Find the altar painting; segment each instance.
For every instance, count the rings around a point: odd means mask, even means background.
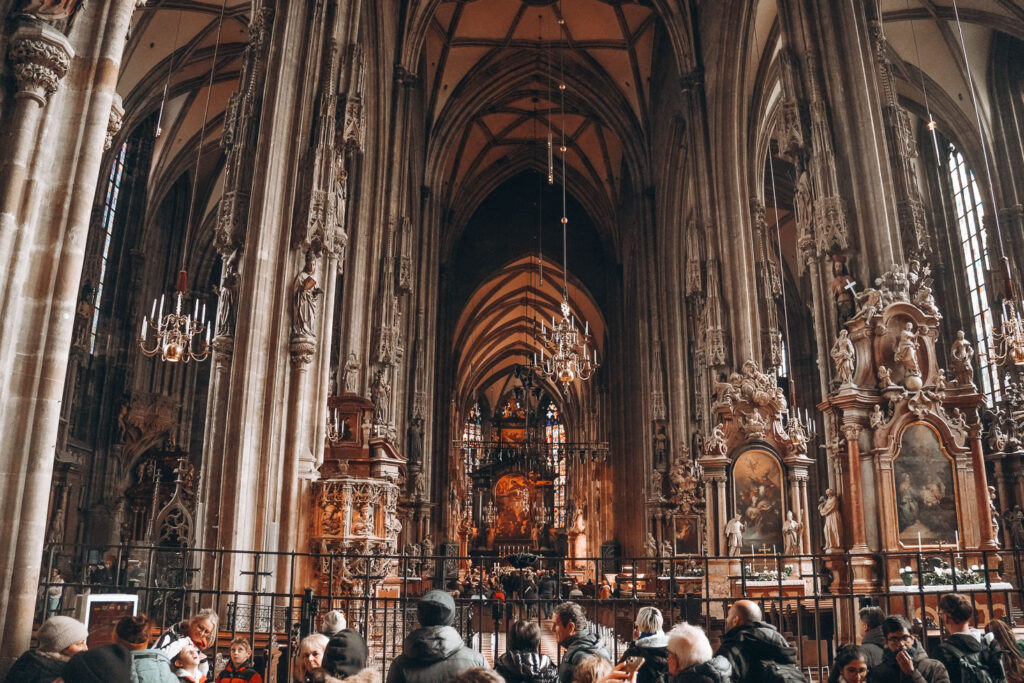
[[[938,435],[926,425],[914,424],[907,428],[901,436],[899,453],[893,461],[899,539],[906,547],[917,547],[918,543],[935,545],[941,542],[953,544],[956,538],[957,524],[956,502],[952,460],[943,451]]]
[[[495,528],[495,537],[504,539],[515,538],[526,538],[530,537],[532,522],[530,515],[531,492],[532,484],[522,474],[510,474],[500,478],[494,487],[494,502],[497,510]]]
[[[780,462],[767,451],[751,450],[743,453],[737,458],[733,466],[733,486],[735,509],[740,514],[745,527],[742,538],[745,553],[752,546],[759,551],[764,546],[782,549],[783,489],[783,475]]]
[[[700,524],[701,520],[697,515],[676,516],[673,521],[673,536],[675,555],[697,554],[701,553]]]

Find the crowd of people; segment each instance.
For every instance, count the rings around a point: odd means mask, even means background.
[[[808,680],[798,665],[797,651],[777,629],[764,621],[758,604],[744,599],[731,604],[717,651],[700,627],[682,622],[666,633],[663,614],[656,607],[642,607],[636,614],[632,641],[616,665],[580,604],[569,600],[551,608],[550,628],[562,652],[557,664],[541,651],[541,627],[533,620],[514,621],[507,630],[506,650],[490,668],[483,654],[468,646],[454,625],[457,611],[451,592],[436,589],[426,592],[416,604],[418,627],[406,636],[401,653],[390,663],[385,683],[703,683],[793,683]],[[254,662],[252,644],[243,636],[230,641],[230,657],[213,671],[204,652],[217,640],[218,622],[215,611],[205,610],[154,638],[153,623],[144,616],[125,617],[114,626],[114,643],[88,649],[86,626],[67,616],[53,616],[36,633],[38,648],[25,653],[12,667],[7,680],[22,683],[73,683],[98,681],[136,683],[263,683]],[[949,593],[937,602],[948,637],[926,654],[907,619],[899,615],[886,616],[878,606],[861,608],[862,642],[839,647],[831,669],[829,683],[1024,683],[1024,647],[1004,621],[994,619],[982,630],[969,627],[975,609],[964,594]],[[323,617],[320,631],[302,639],[287,676],[291,683],[381,683],[381,671],[369,665],[370,651],[358,630],[348,628],[344,614],[334,610]]]

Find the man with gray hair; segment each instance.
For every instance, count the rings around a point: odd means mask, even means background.
[[[663,679],[668,671],[667,658],[667,649],[668,639],[663,630],[663,616],[659,609],[647,605],[639,610],[634,621],[633,642],[626,650],[621,661],[635,656],[643,658],[644,662],[637,674],[637,683],[657,683]]]
[[[732,672],[730,664],[725,658],[718,656],[713,658],[711,645],[704,631],[696,626],[685,623],[681,623],[674,627],[667,636],[667,650],[668,654],[667,667],[673,683],[729,683]]]
[[[731,666],[733,683],[780,681],[794,682],[807,680],[797,666],[796,651],[774,627],[763,622],[760,608],[753,601],[739,600],[730,607],[726,621],[726,632],[723,636],[717,655],[725,658]]]

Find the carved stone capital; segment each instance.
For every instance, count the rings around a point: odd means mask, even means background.
[[[212,345],[214,353],[214,360],[218,368],[229,369],[233,356],[233,352],[234,340],[233,336],[223,335],[219,335],[213,339]]]
[[[290,354],[292,366],[298,369],[304,370],[310,363],[316,350],[316,339],[309,337],[293,336],[290,345]]]
[[[71,44],[61,32],[50,26],[40,22],[31,22],[19,26],[11,37],[11,46],[8,55],[18,88],[16,98],[26,97],[37,101],[41,107],[46,105],[49,96],[53,94],[70,67],[70,60],[75,55]]]
[[[863,425],[856,423],[847,423],[840,426],[840,428],[848,442],[854,442],[858,440],[860,434],[863,429]]]
[[[120,130],[122,125],[124,114],[125,113],[120,95],[114,93],[109,116],[107,129],[104,144],[104,151],[108,150],[112,147],[114,138]]]

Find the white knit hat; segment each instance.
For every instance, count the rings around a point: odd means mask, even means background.
[[[325,614],[322,619],[321,633],[330,637],[347,628],[347,621],[343,613],[338,610],[334,610]]]
[[[40,652],[52,652],[59,653],[76,643],[86,640],[89,634],[85,625],[73,618],[66,616],[53,616],[41,625],[36,635]]]
[[[163,648],[163,651],[171,662],[180,654],[183,649],[190,646],[194,646],[193,642],[190,637],[185,636],[173,641]]]

